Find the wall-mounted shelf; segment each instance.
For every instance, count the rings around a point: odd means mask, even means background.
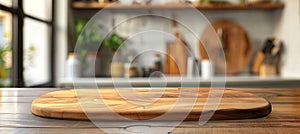
[[[267,10],[280,9],[284,8],[284,4],[280,2],[272,3],[266,3],[246,4],[237,5],[229,4],[189,4],[191,5],[175,3],[171,4],[155,5],[122,5],[117,3],[115,4],[108,3],[88,2],[72,2],[72,8],[75,9],[104,9],[102,8],[111,9],[181,9],[196,8],[200,10],[252,10],[256,9]]]

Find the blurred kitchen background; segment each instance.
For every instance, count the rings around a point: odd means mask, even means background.
[[[300,40],[300,0],[294,0],[118,0],[8,0],[0,0],[0,87],[73,87],[75,82],[76,87],[112,87],[115,83],[120,86],[153,87],[167,86],[171,87],[184,86],[193,87],[197,86],[208,87],[213,83],[220,86],[225,83],[227,87],[297,87],[300,80]],[[223,43],[227,65],[226,71],[221,66],[225,66],[217,59],[208,57],[202,43],[219,42]],[[205,20],[198,19],[200,14],[191,8],[197,9],[210,21],[217,35],[217,39],[209,36],[209,26]],[[97,24],[94,23],[93,27],[82,32],[88,21],[100,10],[102,15]],[[141,14],[160,14],[169,18],[150,16],[138,17],[122,23],[124,19]],[[115,25],[121,23],[108,37],[104,34]],[[209,49],[219,53],[218,43],[210,45]],[[135,34],[146,29],[152,29],[152,31]],[[188,30],[185,26],[189,26],[196,34]],[[185,20],[183,25],[175,20]],[[149,49],[158,50],[140,53]],[[103,40],[100,50],[97,46]],[[81,49],[75,52],[75,46]],[[200,38],[201,42],[196,38]]]

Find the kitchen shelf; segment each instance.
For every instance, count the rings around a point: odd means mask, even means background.
[[[211,81],[213,81],[215,85],[222,86],[224,85],[224,79],[225,81],[226,87],[234,88],[243,87],[267,87],[271,88],[290,87],[299,87],[300,78],[296,78],[276,76],[270,77],[248,76],[229,76],[225,77],[217,76],[212,79],[195,78],[179,77],[152,78],[151,79],[147,78],[132,78],[128,79],[122,78],[77,78],[76,80],[72,80],[64,79],[60,82],[60,86],[66,88],[72,88],[75,82],[77,88],[88,88],[96,85],[99,87],[114,87],[116,84],[121,87],[128,87],[128,85],[135,87],[159,87],[163,86],[172,87],[182,87],[180,86],[189,87],[196,87],[200,85],[200,87],[211,87]]]
[[[232,4],[192,4],[188,5],[186,4],[174,3],[159,5],[122,5],[117,3],[115,4],[108,3],[88,2],[72,2],[72,8],[75,9],[104,9],[102,8],[111,9],[181,9],[196,8],[200,10],[253,10],[258,9],[267,10],[280,9],[284,8],[284,4],[280,2],[270,3],[265,3],[245,4],[236,5]]]

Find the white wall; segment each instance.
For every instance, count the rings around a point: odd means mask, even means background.
[[[295,77],[300,77],[300,59],[299,61],[300,55],[300,51],[299,53],[300,47],[300,11],[299,13],[300,7],[300,1],[298,0],[284,0],[285,4],[285,8],[284,8],[282,16],[278,22],[277,26],[276,27],[276,35],[285,41],[285,54],[283,59],[282,68],[282,76]]]

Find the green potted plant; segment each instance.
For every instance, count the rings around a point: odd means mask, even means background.
[[[114,53],[119,49],[124,42],[125,40],[125,38],[124,38],[115,32],[114,31],[110,37],[105,40],[105,46],[110,47]]]
[[[77,44],[79,48],[79,57],[81,62],[81,66],[83,73],[84,76],[93,76],[93,74],[89,73],[92,71],[90,71],[93,66],[92,67],[92,63],[88,62],[87,58],[97,58],[98,55],[99,43],[101,43],[103,39],[103,37],[101,33],[104,31],[102,24],[97,24],[82,31],[88,21],[86,20],[77,20],[76,23],[76,28]]]
[[[109,64],[111,60],[110,56],[116,54],[117,49],[118,50],[125,40],[125,38],[124,38],[115,32],[113,33],[105,39],[103,38],[103,34],[105,30],[102,24],[93,25],[83,31],[82,31],[88,21],[86,20],[77,20],[76,22],[76,26],[77,44],[79,48],[80,52],[79,56],[81,61],[82,66],[81,66],[83,70],[87,70],[90,66],[88,62],[87,61],[88,56],[92,53],[97,53],[97,56],[100,55],[100,57],[97,57],[97,61],[95,62],[99,61],[97,69],[95,70],[96,72],[96,76],[110,76],[105,72],[109,72]],[[102,42],[103,43],[102,45],[98,44]]]

